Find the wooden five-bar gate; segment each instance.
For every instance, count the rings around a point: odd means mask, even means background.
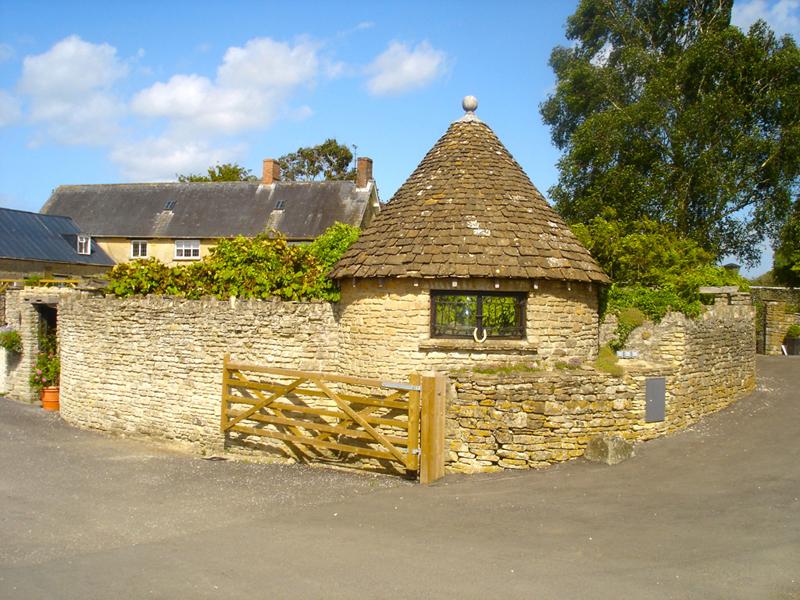
[[[434,481],[444,475],[444,404],[446,377],[433,374],[411,374],[407,383],[316,372],[277,368],[234,362],[226,354],[223,367],[221,431],[274,439],[290,445],[308,460],[330,460],[353,456],[399,464],[401,470],[425,483]]]

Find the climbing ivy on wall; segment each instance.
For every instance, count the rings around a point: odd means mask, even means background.
[[[360,234],[357,228],[337,222],[310,244],[292,245],[281,235],[263,234],[254,238],[239,237],[219,241],[208,256],[199,261],[170,267],[153,258],[128,262],[116,266],[109,275],[108,292],[119,297],[154,294],[176,296],[194,299],[211,296],[224,299],[234,296],[243,299],[324,300],[336,302],[339,298],[338,286],[327,276],[332,267]]]

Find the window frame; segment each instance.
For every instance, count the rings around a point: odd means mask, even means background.
[[[527,304],[529,293],[516,291],[463,290],[438,289],[430,291],[430,339],[459,339],[464,340],[473,339],[473,334],[440,334],[436,332],[437,312],[436,298],[444,296],[462,296],[467,297],[476,296],[476,309],[475,313],[476,325],[480,335],[487,334],[485,339],[500,340],[522,340],[527,339]],[[517,301],[519,320],[515,326],[518,334],[512,335],[488,335],[482,324],[483,314],[483,301],[484,297],[508,297],[513,298]]]
[[[201,247],[199,239],[188,239],[184,240],[175,240],[174,245],[174,254],[173,258],[176,260],[200,260],[200,249]],[[186,254],[187,249],[191,254]],[[182,251],[182,255],[178,253]]]
[[[91,255],[91,243],[92,241],[91,236],[83,234],[78,234],[76,241],[76,250],[77,254],[85,256]]]
[[[131,240],[130,253],[130,257],[133,259],[149,258],[149,244],[148,240],[135,239],[137,240]],[[138,255],[134,252],[135,245],[139,245],[139,249],[140,251]],[[141,249],[142,245],[144,248],[144,253],[141,253]]]

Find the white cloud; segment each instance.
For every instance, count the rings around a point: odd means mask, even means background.
[[[732,13],[732,23],[745,31],[759,19],[766,21],[770,28],[780,35],[788,33],[797,36],[800,32],[800,0],[778,0],[770,4],[767,0],[750,0],[743,2],[738,2],[734,5]]]
[[[105,144],[118,132],[118,120],[124,111],[124,105],[111,91],[112,85],[127,74],[128,67],[116,57],[116,49],[107,44],[93,44],[73,35],[57,43],[49,51],[38,55],[25,57],[19,91],[30,99],[29,118],[35,123],[41,124],[47,134],[58,142],[68,144]]]
[[[237,88],[282,89],[292,88],[310,81],[315,77],[318,67],[317,46],[306,39],[293,46],[266,38],[259,38],[247,42],[243,48],[231,47],[226,52],[222,64],[218,70],[218,81],[221,86]]]
[[[405,92],[425,86],[444,74],[446,67],[446,54],[442,51],[435,49],[426,42],[422,42],[412,49],[404,43],[392,42],[387,49],[374,60],[367,68],[367,73],[372,76],[367,83],[368,90],[374,95],[396,94]]]
[[[0,43],[0,63],[2,63],[12,59],[15,55],[13,47],[8,44],[4,43]]]
[[[316,45],[304,40],[293,46],[266,38],[249,40],[243,47],[232,47],[227,50],[214,81],[199,75],[175,75],[165,83],[160,82],[138,93],[132,100],[131,107],[136,113],[150,117],[163,117],[169,119],[173,128],[197,132],[231,134],[269,125],[286,106],[286,100],[297,87],[313,82],[319,69]]]
[[[243,155],[245,149],[241,146],[221,147],[206,140],[187,141],[183,139],[165,135],[134,142],[118,144],[111,153],[111,160],[119,166],[124,176],[131,181],[166,181],[175,179],[176,174],[204,173],[209,166],[219,163],[231,162]]]
[[[306,119],[314,113],[308,105],[292,106],[291,101],[300,88],[313,85],[318,77],[331,78],[342,73],[346,67],[320,56],[320,45],[306,37],[287,44],[267,38],[251,39],[241,46],[227,48],[214,75],[194,73],[175,74],[123,99],[116,94],[117,84],[133,70],[137,72],[148,69],[138,64],[146,55],[143,48],[127,60],[120,59],[115,48],[107,44],[91,44],[74,35],[63,39],[43,54],[25,57],[18,88],[20,99],[0,90],[0,125],[20,118],[21,101],[27,121],[35,126],[30,143],[34,146],[49,140],[64,144],[93,144],[107,146],[111,160],[128,180],[172,180],[176,173],[202,172],[211,164],[238,160],[245,155],[246,146],[233,140],[230,136],[263,129],[279,117],[298,120]]]
[[[19,100],[5,90],[0,90],[0,127],[11,125],[19,120],[21,116],[21,110]]]

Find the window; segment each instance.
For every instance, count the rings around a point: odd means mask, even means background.
[[[175,240],[175,259],[199,259],[200,255],[200,244],[199,240]]]
[[[525,337],[525,317],[526,293],[480,292],[455,292],[443,291],[431,291],[431,337],[461,337],[479,340],[490,338],[512,338],[521,339]]]
[[[285,207],[285,199],[283,198],[279,198],[281,199],[278,199],[275,205],[274,210],[283,210]]]
[[[131,243],[131,258],[146,258],[148,255],[148,242],[143,240],[133,240]]]
[[[176,201],[172,200],[170,200],[165,203],[163,210],[166,211],[173,211],[174,208],[176,204]]]
[[[77,253],[81,255],[91,255],[91,237],[86,235],[77,235]]]

